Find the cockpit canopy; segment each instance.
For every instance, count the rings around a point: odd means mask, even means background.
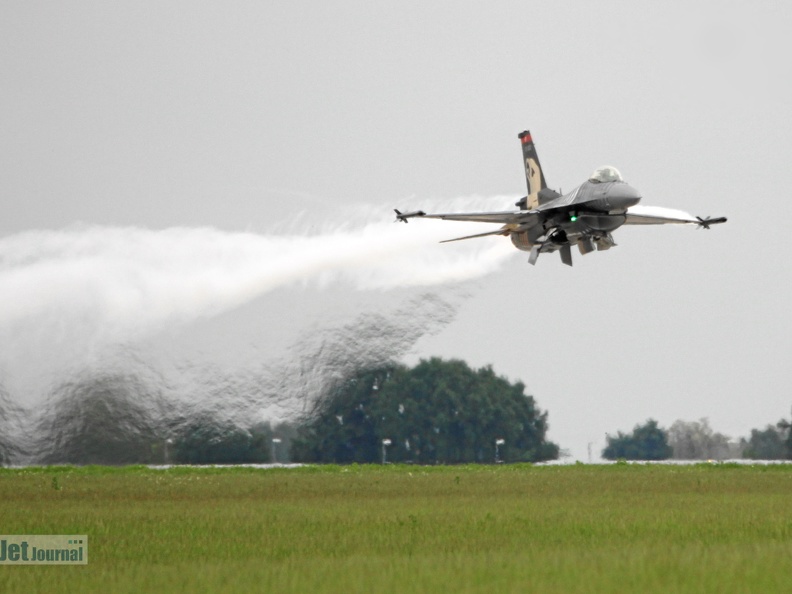
[[[596,183],[613,182],[622,182],[624,181],[619,171],[615,167],[609,166],[603,166],[594,171],[589,180]]]

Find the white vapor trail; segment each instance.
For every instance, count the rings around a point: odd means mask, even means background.
[[[28,231],[0,239],[0,339],[4,340],[34,327],[67,334],[77,324],[81,335],[102,343],[140,338],[168,324],[187,323],[198,318],[220,314],[275,289],[299,283],[318,286],[335,281],[349,282],[354,288],[386,290],[395,287],[436,285],[473,279],[494,271],[515,252],[509,241],[498,237],[438,246],[439,240],[471,233],[471,225],[426,220],[396,225],[390,217],[383,221],[344,226],[316,234],[263,234],[223,231],[212,228],[173,228],[158,230],[137,228],[97,227]],[[508,199],[499,198],[497,205],[509,204]],[[482,225],[472,226],[472,232],[482,231]]]

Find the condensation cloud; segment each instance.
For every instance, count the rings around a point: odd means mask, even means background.
[[[60,462],[91,454],[102,440],[86,439],[86,435],[121,438],[117,448],[131,452],[178,429],[179,425],[199,417],[240,425],[255,419],[293,419],[306,412],[328,387],[356,370],[403,357],[421,336],[434,332],[452,319],[461,293],[438,289],[493,272],[515,253],[509,243],[498,238],[438,247],[437,240],[468,232],[469,225],[443,225],[431,220],[398,225],[388,220],[362,223],[359,212],[355,223],[345,223],[314,233],[240,233],[207,228],[152,229],[100,227],[78,227],[57,231],[31,231],[0,239],[0,422],[4,427],[3,459]],[[186,327],[254,301],[271,292],[286,288],[319,294],[331,285],[361,296],[360,315],[346,322],[330,316],[302,331],[274,357],[238,366],[217,363],[187,351],[163,355],[151,347],[164,328]],[[382,305],[376,296],[391,291],[404,292],[400,305]],[[285,302],[272,315],[300,317]],[[421,292],[421,287],[436,287],[432,293]]]
[[[316,289],[333,282],[345,282],[355,289],[384,290],[401,287],[430,286],[473,279],[493,271],[514,253],[509,243],[501,239],[464,242],[454,246],[437,246],[438,240],[465,233],[470,225],[421,221],[399,226],[379,213],[380,221],[354,225],[343,223],[314,234],[299,233],[265,234],[223,231],[211,228],[172,228],[157,230],[136,228],[94,227],[31,231],[0,239],[0,333],[8,341],[20,341],[41,331],[67,340],[114,342],[141,337],[160,329],[164,324],[187,323],[199,317],[217,315],[278,288],[300,284]]]

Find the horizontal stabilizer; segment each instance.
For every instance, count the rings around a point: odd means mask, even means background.
[[[499,229],[494,231],[477,234],[451,239],[440,241],[440,243],[445,243],[463,240],[474,238],[478,238],[487,236],[502,235],[507,235],[510,231],[507,229]]]

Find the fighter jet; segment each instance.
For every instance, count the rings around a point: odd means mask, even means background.
[[[558,251],[564,264],[572,266],[571,247],[577,245],[581,254],[585,255],[595,250],[606,250],[616,245],[611,233],[622,225],[693,224],[708,230],[712,224],[726,223],[726,217],[709,218],[695,217],[684,212],[665,208],[638,205],[642,197],[639,191],[625,182],[618,170],[611,166],[599,167],[585,182],[564,195],[547,187],[534,142],[528,130],[518,135],[522,148],[528,194],[515,203],[518,210],[491,212],[428,214],[421,210],[405,213],[395,209],[397,220],[406,223],[412,218],[430,218],[457,221],[472,221],[502,224],[500,228],[492,231],[446,240],[440,243],[497,235],[509,237],[516,248],[530,252],[529,263],[534,265],[541,253]]]

